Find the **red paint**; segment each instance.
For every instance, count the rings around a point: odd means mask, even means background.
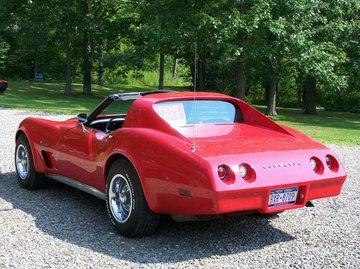
[[[193,127],[173,128],[161,118],[153,108],[154,103],[176,100],[192,99],[194,94],[177,92],[147,95],[136,100],[130,108],[122,128],[110,134],[87,127],[85,132],[75,118],[62,122],[27,117],[20,125],[19,129],[26,134],[31,144],[37,172],[60,174],[82,182],[105,192],[106,169],[108,160],[115,154],[120,154],[128,159],[138,172],[149,207],[156,213],[193,215],[197,214],[216,214],[250,210],[256,210],[262,213],[270,213],[304,206],[308,200],[338,195],[346,178],[346,174],[336,154],[321,144],[295,130],[277,124],[247,104],[237,99],[217,93],[196,93],[196,99],[221,100],[232,102],[240,108],[245,122],[230,124],[210,124],[196,125],[195,132],[196,152],[191,151]],[[296,204],[269,208],[268,204],[270,192],[275,189],[299,187]],[[254,172],[253,178],[243,179],[238,172],[240,163],[248,165]],[[231,179],[223,181],[218,178],[218,165],[225,165],[232,170],[227,172]],[[315,156],[324,166],[320,174],[311,169],[309,160]],[[183,112],[177,108],[177,112],[171,112],[167,117],[183,121]],[[333,156],[336,169],[327,167],[326,160],[327,155]],[[46,166],[43,156],[43,150],[51,158],[50,165]],[[185,192],[192,195],[180,195]]]

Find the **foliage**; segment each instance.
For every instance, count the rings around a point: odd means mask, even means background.
[[[5,42],[0,39],[0,70],[4,68],[3,67],[7,54],[7,53],[9,49],[9,44]]]
[[[356,113],[360,113],[360,92],[349,92],[349,93],[342,91],[337,92],[337,94],[329,93],[329,91],[326,91],[321,93],[320,102],[319,102],[322,107],[327,110],[332,111],[344,111]]]
[[[310,77],[315,78],[317,95],[311,96],[313,103],[332,110],[358,111],[360,84],[360,1],[356,0],[265,0],[153,0],[124,1],[120,0],[71,0],[67,1],[53,0],[13,0],[0,2],[0,17],[6,19],[0,21],[0,75],[4,78],[32,79],[35,72],[43,72],[46,79],[64,79],[67,68],[71,67],[73,80],[84,76],[84,85],[95,81],[107,84],[119,81],[135,84],[141,82],[152,85],[156,84],[159,65],[159,54],[165,54],[165,73],[169,78],[176,57],[181,61],[179,72],[185,79],[181,82],[166,78],[165,87],[171,84],[183,86],[195,81],[194,60],[195,43],[197,47],[197,87],[201,90],[214,90],[236,95],[241,85],[246,85],[246,100],[265,104],[269,98],[277,98],[277,104],[302,105],[305,81]],[[276,95],[270,94],[271,84],[273,91],[276,84]],[[68,58],[71,65],[65,64]]]

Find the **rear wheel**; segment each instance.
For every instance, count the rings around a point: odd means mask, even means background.
[[[45,177],[43,174],[36,172],[34,165],[33,157],[31,149],[28,140],[24,134],[21,134],[16,142],[15,155],[15,164],[18,181],[20,185],[24,188],[29,189],[35,189],[40,188],[45,186],[47,182]]]
[[[148,206],[138,176],[132,165],[127,160],[116,160],[112,166],[107,177],[106,188],[106,204],[109,217],[111,221],[119,233],[128,237],[140,237],[153,234],[159,222],[159,215],[152,213]]]

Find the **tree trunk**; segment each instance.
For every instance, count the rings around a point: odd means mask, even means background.
[[[245,99],[246,91],[246,87],[245,66],[245,56],[244,52],[241,52],[237,59],[236,64],[236,80],[237,90],[236,94],[237,98],[243,100]],[[239,3],[238,7],[237,7],[240,14],[245,14],[246,12],[246,7],[245,0],[241,0],[237,2]],[[242,31],[238,31],[237,36],[238,36],[238,40],[244,40],[248,37],[247,36],[246,32]]]
[[[104,84],[104,73],[103,56],[103,47],[104,46],[100,45],[99,50],[99,59],[98,76],[98,85],[103,86]]]
[[[71,23],[71,19],[70,16],[68,13],[68,17],[66,29],[66,78],[65,91],[65,95],[70,96],[72,93],[72,70],[71,61],[72,41]]]
[[[275,56],[270,57],[270,62],[272,70],[272,75],[270,84],[268,89],[267,104],[267,108],[265,114],[266,115],[272,116],[276,116],[277,115],[276,108],[276,100],[278,88],[278,79],[279,59]]]
[[[300,86],[297,91],[297,100],[298,104],[301,104],[303,102],[302,98],[303,94],[302,89]]]
[[[93,94],[92,93],[91,84],[91,72],[92,68],[91,51],[91,47],[89,38],[87,34],[86,34],[84,38],[85,38],[84,43],[84,59],[83,87],[83,93],[89,95]]]
[[[265,115],[274,116],[278,115],[277,114],[276,109],[276,104],[277,86],[277,79],[275,76],[272,80],[268,89],[267,110],[266,108],[266,110]]]
[[[316,114],[316,78],[310,75],[309,74],[306,78],[305,85],[305,109],[304,113],[307,114]]]
[[[237,64],[236,76],[237,84],[237,98],[243,100],[245,99],[246,89],[245,67],[245,62],[244,58],[245,58],[243,53],[238,57]]]
[[[179,60],[180,59],[176,58],[174,60],[173,66],[172,79],[175,80],[176,80],[177,76],[177,69],[179,61]]]
[[[91,76],[92,66],[91,47],[91,43],[87,25],[84,25],[83,28],[83,94],[91,95],[92,94],[91,85]],[[83,16],[86,17],[89,12],[89,5],[87,1],[84,1],[83,8]]]
[[[195,85],[195,69],[194,65],[190,64],[189,67],[190,72],[192,80],[193,85]]]
[[[40,53],[39,46],[36,47],[35,56],[35,72],[33,73],[38,73],[39,69],[39,57]]]
[[[159,75],[159,90],[163,90],[164,88],[164,69],[165,59],[165,55],[162,51],[160,54],[160,58]]]
[[[172,79],[175,80],[176,80],[177,76],[177,69],[179,60],[178,56],[179,52],[177,48],[176,51],[174,58],[172,73]]]

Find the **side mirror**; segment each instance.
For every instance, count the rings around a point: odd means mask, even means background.
[[[82,124],[87,122],[87,114],[85,113],[79,113],[77,117],[78,123]]]

